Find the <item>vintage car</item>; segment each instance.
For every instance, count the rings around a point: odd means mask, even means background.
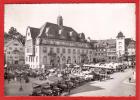
[[[72,77],[74,78],[69,79],[74,83],[75,87],[80,85],[81,81],[81,78],[79,77],[74,77],[76,78]]]
[[[62,89],[58,87],[58,83],[56,82],[57,83],[50,84],[51,89],[53,90],[53,94],[54,96],[58,96],[62,93]]]
[[[58,86],[55,86],[52,88],[53,92],[53,96],[60,96],[62,92],[62,89],[57,87]]]
[[[53,91],[50,86],[51,85],[46,84],[48,85],[42,86],[41,90],[41,94],[44,96],[53,96]]]
[[[68,89],[68,85],[64,82],[66,81],[60,81],[60,83],[59,81],[57,85],[58,87],[59,88],[63,91],[67,91]]]
[[[97,81],[95,80],[100,80],[100,74],[98,74],[94,73],[93,78],[92,80]]]
[[[75,88],[77,86],[70,80],[65,80],[65,82],[68,86],[69,89]]]
[[[42,95],[41,92],[41,85],[35,84],[33,84],[33,91],[31,95],[32,96],[41,96]]]
[[[84,79],[88,81],[93,79],[93,75],[91,74],[85,74],[85,75]]]

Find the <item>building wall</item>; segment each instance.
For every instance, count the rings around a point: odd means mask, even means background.
[[[25,50],[26,58],[26,64],[29,64],[31,68],[38,68],[44,66],[52,66],[53,63],[55,65],[53,66],[58,66],[64,64],[71,63],[75,64],[73,63],[81,63],[81,61],[83,57],[81,57],[81,54],[83,54],[87,55],[87,57],[83,59],[89,60],[86,62],[91,62],[93,61],[94,53],[93,49],[87,48],[76,47],[72,47],[68,45],[67,46],[48,44],[38,44],[40,45],[35,45],[35,55],[28,55],[27,50]],[[52,51],[53,54],[51,55],[50,51]],[[35,59],[33,60],[31,62],[31,59]],[[58,41],[60,40],[55,40]],[[74,41],[73,43],[75,43]]]
[[[106,48],[98,48],[94,51],[97,51],[95,53],[95,57],[98,61],[105,60],[106,62],[107,55]]]
[[[132,56],[137,54],[136,53],[135,48],[128,48],[128,56]]]
[[[107,62],[117,62],[117,61],[116,48],[108,48],[107,51]]]
[[[24,54],[25,56],[24,51],[24,46],[16,40],[12,40],[10,41],[6,44],[5,45],[4,47],[5,59],[6,60],[5,63],[10,64],[24,64]]]
[[[27,53],[27,50],[25,50],[25,54],[27,59],[26,62],[26,64],[29,64],[31,68],[39,68],[43,66],[52,66],[51,59],[53,60],[54,67],[55,66],[57,66],[69,63],[73,63],[71,64],[78,63],[76,64],[82,63],[82,59],[89,60],[84,62],[85,63],[94,62],[94,58],[98,59],[99,60],[105,60],[107,62],[117,62],[118,60],[118,56],[120,56],[117,51],[121,50],[121,55],[125,53],[125,39],[123,38],[124,39],[120,38],[122,39],[116,39],[116,44],[113,44],[113,47],[110,45],[103,47],[98,47],[95,49],[90,48],[86,47],[81,47],[68,45],[52,44],[36,44],[34,49],[35,53],[34,55],[31,55]],[[132,52],[135,53],[135,50],[131,48],[129,48],[128,51],[131,56]],[[53,49],[54,56],[53,57],[50,55],[49,54],[52,49]],[[87,55],[87,57],[83,57],[81,56],[82,54]],[[62,40],[52,40],[56,42],[58,41],[61,41],[62,43]],[[64,43],[69,42],[64,40],[63,40]],[[72,42],[72,44],[75,44],[77,42]],[[73,50],[75,50],[75,54],[74,52]],[[65,53],[64,51],[65,48]],[[68,51],[70,50],[71,52]],[[121,49],[120,47],[121,45]],[[58,49],[59,47],[59,51]],[[93,53],[90,53],[91,52]]]

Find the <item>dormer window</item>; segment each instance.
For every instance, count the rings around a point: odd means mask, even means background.
[[[70,34],[71,37],[73,35],[73,31],[71,31]]]
[[[49,28],[46,28],[46,32],[45,30],[46,36],[48,36],[48,34]]]
[[[62,33],[62,29],[60,29],[59,32],[60,35]]]

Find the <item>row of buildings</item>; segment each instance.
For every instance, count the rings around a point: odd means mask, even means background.
[[[18,49],[22,47],[18,54],[21,56],[23,55],[25,62],[25,64],[29,64],[31,68],[36,68],[54,66],[60,66],[68,63],[77,64],[86,63],[107,62],[116,62],[126,60],[124,59],[130,60],[134,60],[135,56],[135,41],[129,38],[125,38],[125,37],[122,32],[119,32],[115,39],[99,40],[87,40],[84,33],[77,33],[73,28],[69,27],[63,25],[63,20],[62,16],[58,16],[57,20],[57,24],[46,22],[41,28],[27,27],[26,33],[26,37],[25,46],[18,44],[20,45]],[[10,41],[11,45],[5,44],[5,58],[6,62],[10,63],[10,64],[14,62],[16,65],[17,61],[18,60],[10,60],[10,55],[15,58],[13,55],[14,50],[18,50],[13,48],[17,46],[13,46],[15,42],[11,43]],[[8,49],[12,47],[13,49]],[[23,53],[22,49],[23,50],[25,51]],[[13,40],[11,41],[15,41],[17,40]],[[11,52],[9,55],[9,51]],[[21,59],[20,56],[19,59]]]
[[[93,40],[94,44],[95,56],[96,60],[103,61],[111,62],[126,61],[132,61],[132,60],[134,61],[135,60],[135,56],[136,50],[135,51],[136,46],[136,42],[130,38],[125,38],[125,37],[121,31],[116,37],[116,39],[99,40]]]

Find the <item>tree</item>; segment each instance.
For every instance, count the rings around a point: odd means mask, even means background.
[[[8,38],[9,36],[9,34],[5,32],[4,33],[4,38]]]
[[[8,34],[9,33],[4,32],[4,45],[6,43],[11,39],[13,38]]]
[[[25,43],[25,36],[22,35],[18,32],[16,28],[12,27],[11,27],[8,32],[9,38],[14,39],[16,39],[24,45]],[[7,37],[7,34],[5,34],[5,37]]]
[[[16,29],[17,28],[11,27],[8,32],[9,35],[12,36],[16,36],[18,33]]]
[[[25,36],[20,35],[17,39],[19,41],[24,45],[25,43]]]

